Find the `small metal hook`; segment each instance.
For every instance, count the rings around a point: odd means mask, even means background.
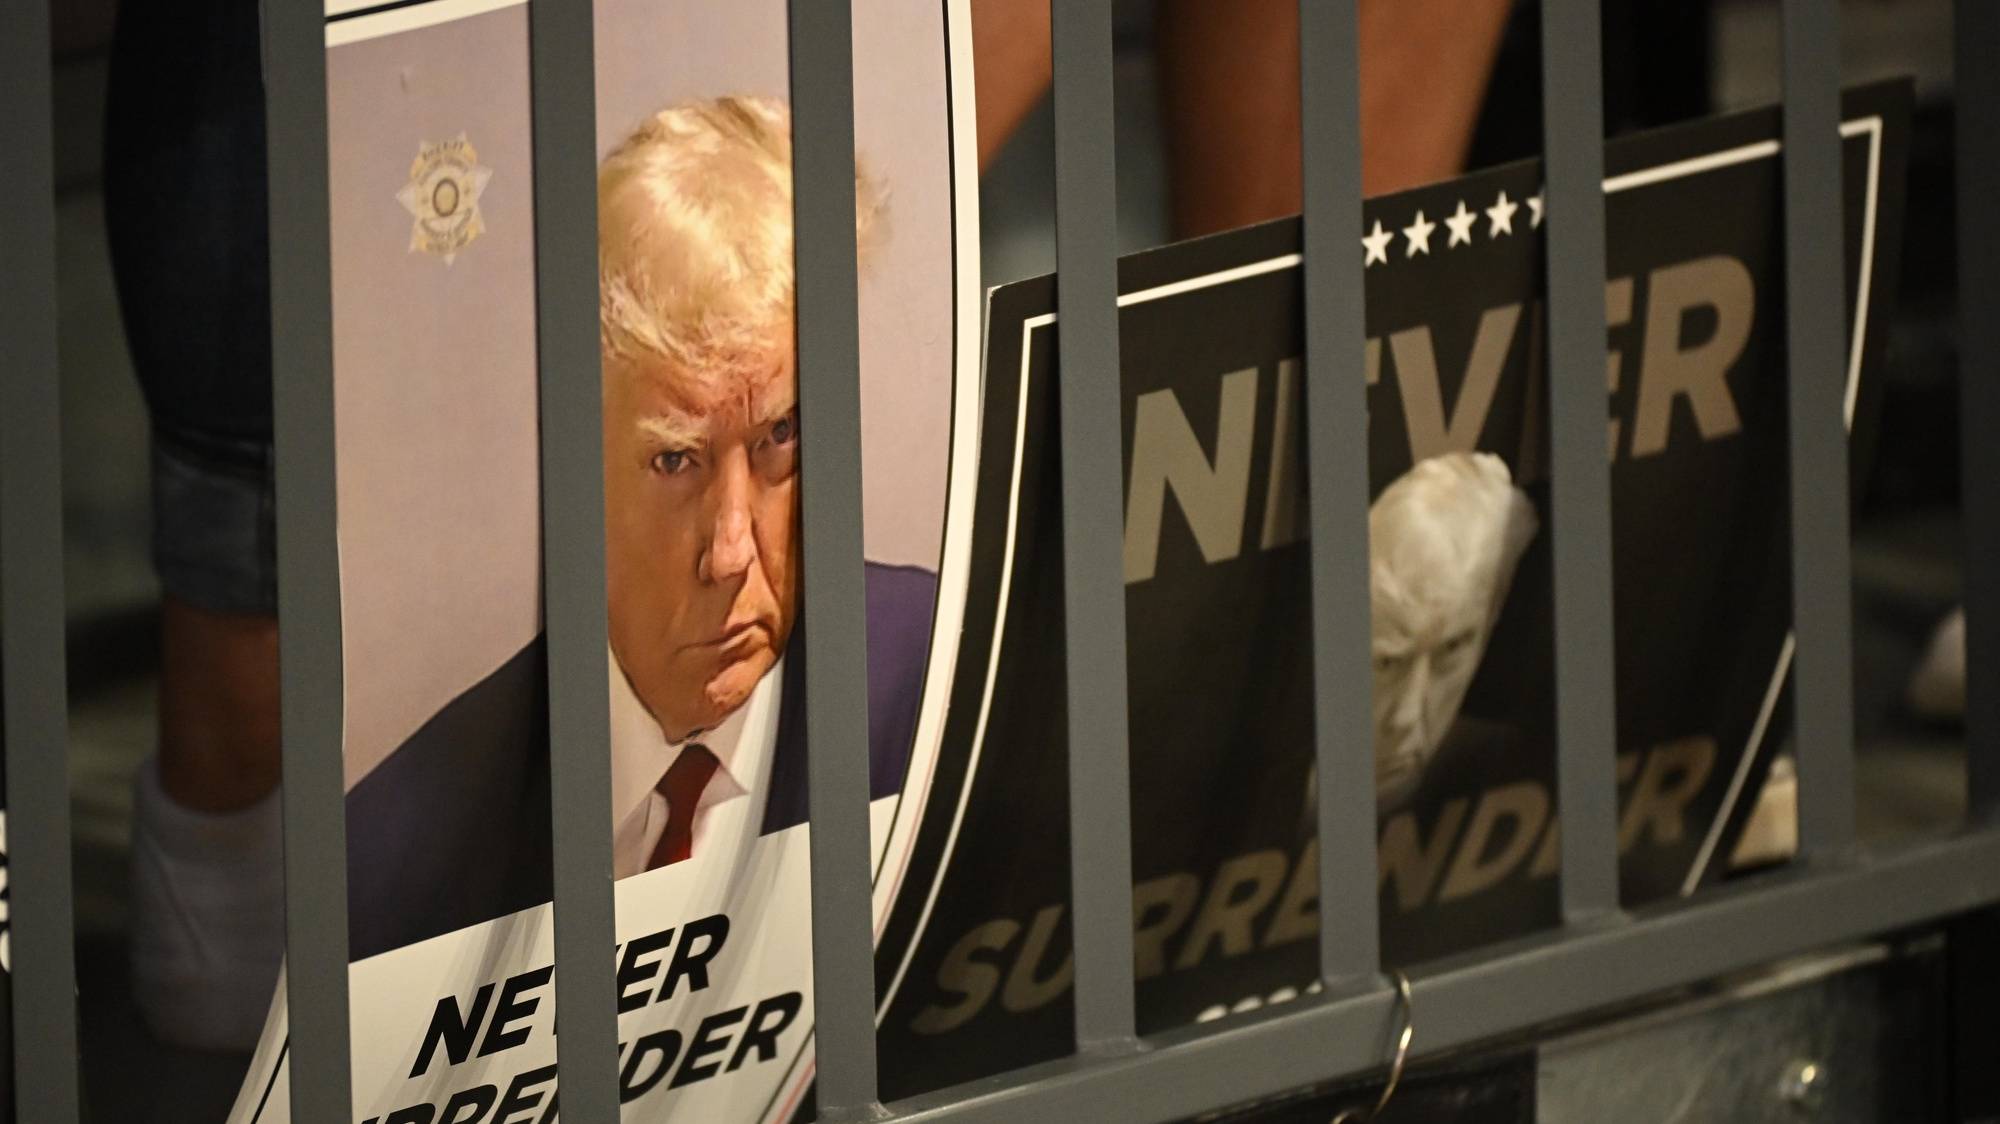
[[[1402,971],[1396,971],[1392,973],[1396,984],[1399,1008],[1402,1014],[1402,1023],[1386,1082],[1376,1103],[1362,1115],[1360,1109],[1345,1109],[1331,1120],[1329,1124],[1365,1124],[1378,1118],[1392,1099],[1400,1084],[1414,1035],[1414,1012],[1410,981]]]

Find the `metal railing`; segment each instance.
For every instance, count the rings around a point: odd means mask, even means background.
[[[1377,932],[1371,760],[1335,751],[1368,738],[1362,267],[1350,241],[1360,224],[1356,0],[1301,0],[1314,681],[1323,913],[1320,993],[1243,1017],[1140,1039],[1134,1032],[1111,114],[1111,0],[1054,0],[1062,424],[1077,1052],[1071,1058],[888,1105],[877,1103],[870,898],[849,0],[791,0],[801,410],[815,427],[803,454],[805,601],[809,615],[813,951],[820,1120],[1168,1120],[1377,1067],[1397,990],[1382,976]],[[1839,216],[1837,3],[1784,0],[1785,196],[1800,857],[1785,870],[1634,912],[1618,908],[1611,673],[1610,473],[1602,450],[1605,251],[1597,0],[1542,0],[1563,927],[1415,971],[1425,1050],[1443,1050],[1530,1027],[1816,946],[2000,902],[2000,4],[1958,0],[1956,69],[1971,811],[1961,832],[1883,851],[1856,846]],[[264,5],[269,154],[287,189],[271,193],[273,335],[276,355],[292,1119],[350,1121],[340,659],[334,507],[324,24],[317,3]],[[18,1118],[39,1124],[79,1119],[64,741],[47,14],[42,0],[10,0],[0,12],[0,663],[4,664]],[[602,485],[597,382],[560,376],[597,365],[591,0],[531,0],[549,709],[554,744],[606,744]],[[607,755],[553,754],[557,995],[563,1117],[573,1124],[618,1118]]]
[[[0,163],[0,685],[9,815],[5,837],[18,1117],[24,1120],[76,1120],[78,1035],[72,926],[66,692],[63,653],[64,603],[57,368],[54,167],[48,7],[35,0],[0,9],[0,143],[13,150]]]

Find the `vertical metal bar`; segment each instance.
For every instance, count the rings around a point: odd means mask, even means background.
[[[2000,7],[1991,0],[1957,0],[1955,42],[1961,419],[1962,497],[1965,551],[1966,677],[1969,819],[1980,823],[2000,813],[2000,445],[1992,437],[2000,428],[2000,300],[2000,218],[1991,202],[2000,195],[2000,48]]]
[[[1359,369],[1366,343],[1363,268],[1354,241],[1362,227],[1357,0],[1300,0],[1305,354],[1305,413],[1310,531],[1315,740],[1317,783],[1321,975],[1330,987],[1372,977],[1379,971],[1373,755],[1362,749],[1372,742],[1371,604],[1369,600],[1367,410],[1365,381]]]
[[[1848,464],[1844,410],[1846,339],[1839,105],[1840,49],[1836,0],[1783,0],[1783,148],[1792,541],[1793,625],[1797,640],[1794,699],[1799,775],[1798,811],[1800,855],[1805,858],[1834,856],[1851,848],[1855,833]]]
[[[269,168],[281,169],[286,188],[269,194],[271,327],[274,346],[274,414],[287,958],[288,1056],[292,1119],[300,1124],[335,1124],[352,1120],[343,764],[343,675],[338,573],[330,264],[330,209],[324,26],[321,5],[266,0],[261,4]]]
[[[1054,85],[1060,437],[1062,487],[1076,1038],[1080,1053],[1119,1052],[1135,1041],[1131,896],[1130,791],[1122,535],[1121,385],[1116,294],[1114,99],[1111,0],[1051,0]]]
[[[814,979],[819,1119],[864,1118],[876,1111],[877,1093],[870,855],[865,576],[863,566],[852,21],[850,0],[790,0],[790,38],[799,409],[802,421],[802,507]]]
[[[598,300],[593,14],[591,0],[534,0],[529,4],[534,158],[537,336],[540,397],[545,642],[547,647],[550,745],[608,748],[606,579]],[[616,939],[610,831],[604,813],[611,804],[609,751],[550,755],[558,1061],[564,1118],[577,1124],[612,1124],[619,1119],[617,1019],[612,961],[606,958]]]
[[[1605,440],[1606,263],[1604,226],[1601,38],[1599,0],[1543,0],[1542,19],[1549,406],[1559,808],[1561,828],[1561,899],[1565,918],[1575,923],[1618,909],[1615,764],[1618,737],[1615,711],[1610,475]]]
[[[72,922],[64,630],[52,106],[48,6],[40,0],[24,0],[0,11],[0,137],[6,137],[7,157],[0,161],[0,677],[6,773],[6,873],[8,878],[14,1056],[0,1063],[12,1066],[17,1120],[71,1124],[78,1119],[78,1040]]]

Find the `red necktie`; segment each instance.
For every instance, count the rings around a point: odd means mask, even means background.
[[[684,748],[656,787],[667,803],[667,823],[645,869],[649,870],[687,859],[691,853],[693,820],[702,793],[718,766],[718,761],[711,751],[699,744],[689,744]]]

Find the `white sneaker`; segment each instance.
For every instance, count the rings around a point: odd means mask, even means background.
[[[1924,656],[1911,677],[1906,692],[1906,703],[1916,715],[1927,720],[1943,722],[1964,720],[1966,705],[1966,637],[1963,606],[1953,610],[1937,627]]]
[[[282,960],[284,937],[281,806],[277,791],[246,810],[215,814],[192,811],[174,802],[162,789],[156,761],[148,759],[136,777],[132,864],[131,959],[134,997],[156,1037],[171,1044],[200,1049],[246,1051],[255,1047]]]

